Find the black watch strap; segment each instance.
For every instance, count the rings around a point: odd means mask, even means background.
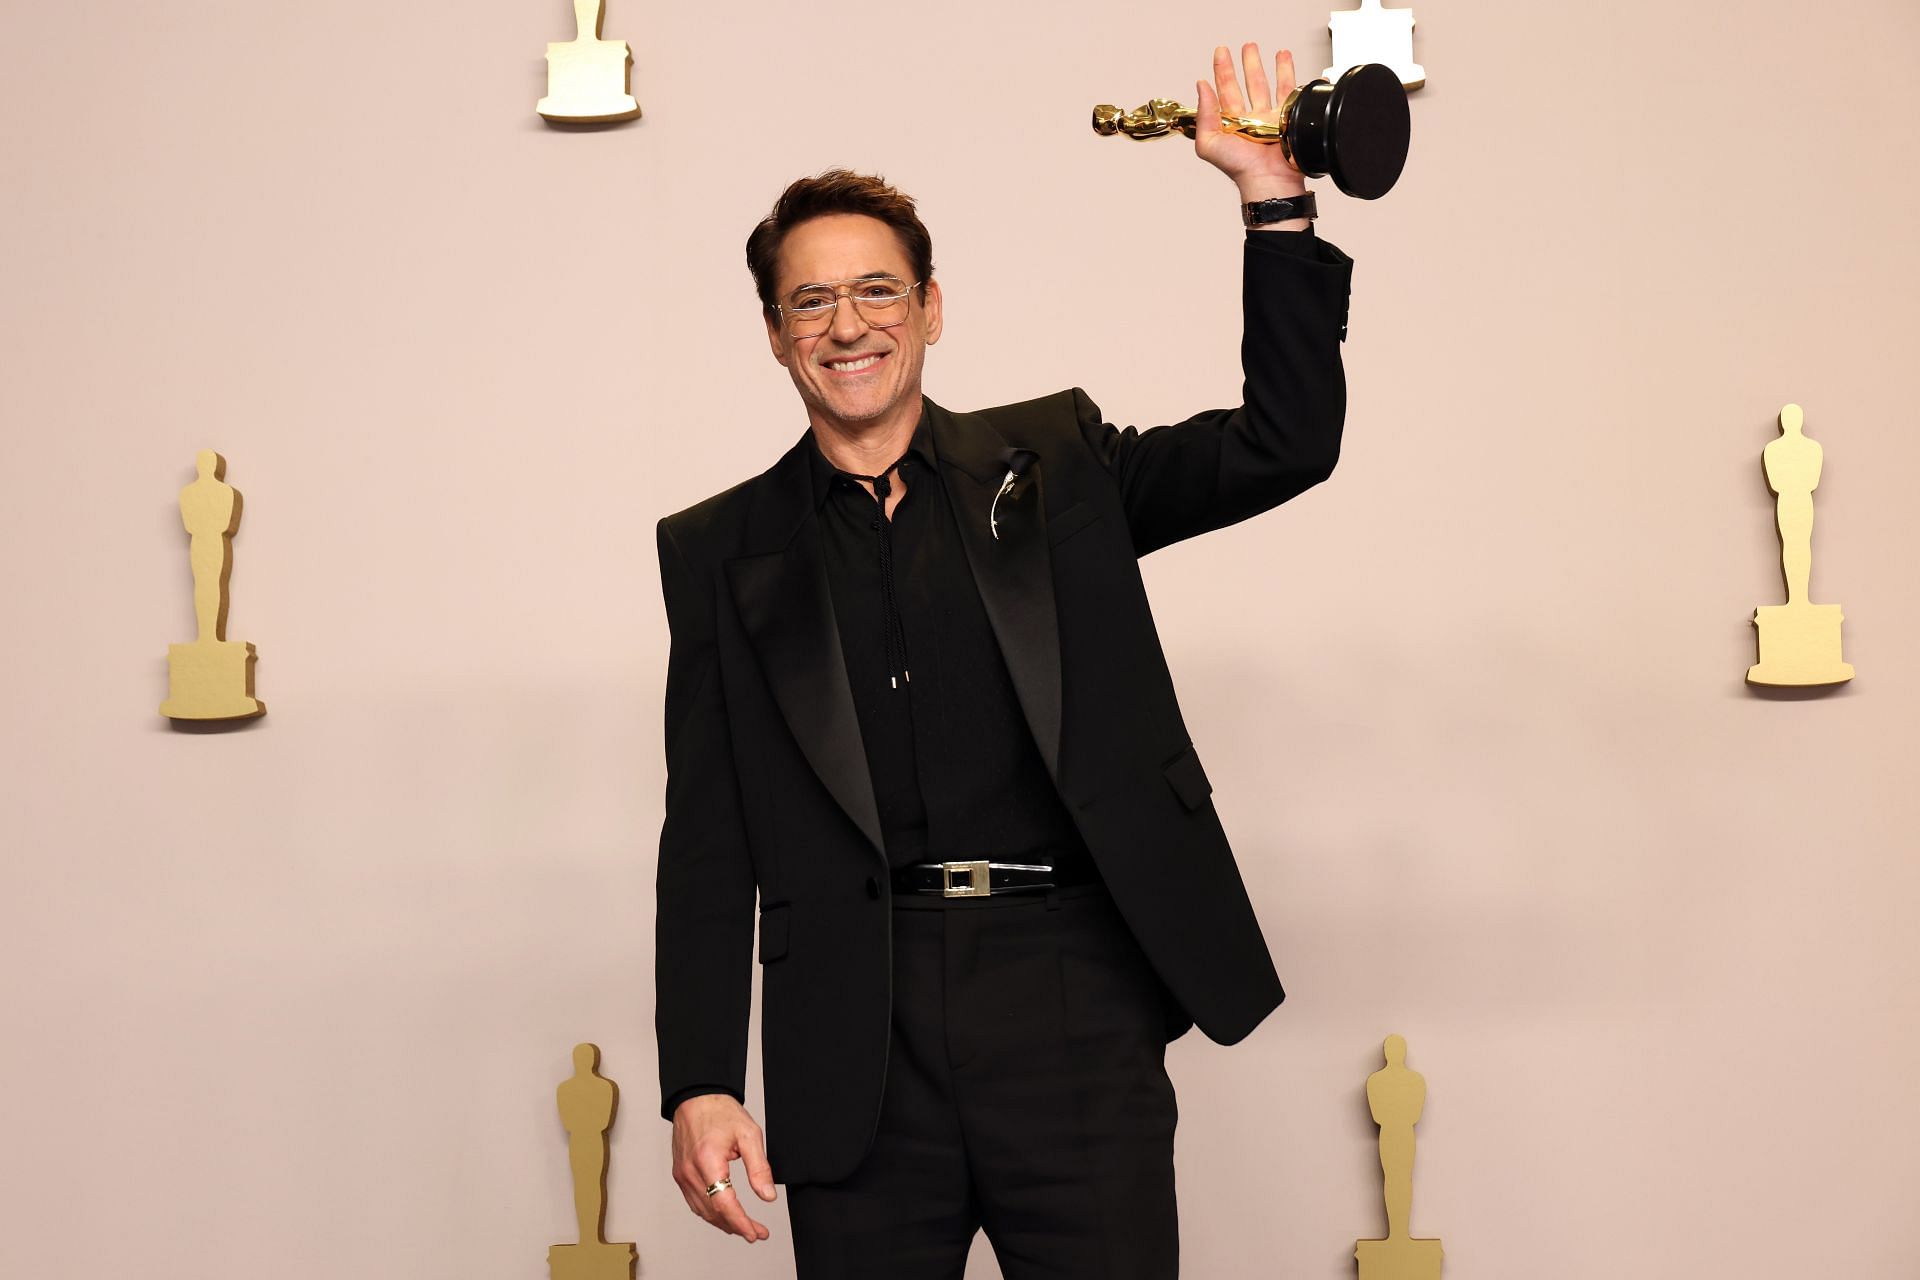
[[[1297,196],[1282,198],[1276,198],[1242,204],[1243,224],[1247,227],[1256,227],[1301,218],[1312,220],[1317,216],[1314,193],[1310,191]]]

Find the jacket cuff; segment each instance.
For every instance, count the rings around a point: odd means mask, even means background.
[[[730,1089],[716,1085],[693,1085],[682,1089],[666,1097],[663,1101],[662,1112],[663,1118],[671,1121],[680,1104],[693,1097],[719,1093],[724,1093],[738,1101],[744,1101]]]
[[[1246,245],[1244,257],[1249,289],[1256,278],[1277,287],[1299,287],[1302,282],[1311,281],[1306,287],[1331,290],[1339,314],[1338,339],[1346,339],[1352,259],[1333,244],[1320,238],[1310,229],[1304,232],[1267,232],[1248,229],[1245,233]],[[1314,265],[1299,268],[1292,263],[1310,263]]]
[[[1318,236],[1311,224],[1305,231],[1265,231],[1249,228],[1243,233],[1250,252],[1274,254],[1312,260],[1332,264],[1344,263],[1351,260],[1341,250]]]

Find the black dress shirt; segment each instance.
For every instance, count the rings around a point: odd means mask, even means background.
[[[889,521],[878,499],[828,460],[813,441],[810,462],[832,600],[890,866],[929,861],[985,859],[1067,866],[1091,875],[1092,861],[1038,751],[973,579],[924,413],[907,451],[886,476],[886,489],[906,488]]]

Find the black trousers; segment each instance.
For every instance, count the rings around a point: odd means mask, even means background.
[[[973,899],[896,895],[893,922],[894,987],[891,1045],[877,1138],[857,1172],[838,1183],[788,1185],[787,1198],[799,1280],[960,1280],[975,1232],[984,1229],[1006,1280],[1172,1280],[1179,1272],[1173,1153],[1177,1107],[1164,1062],[1172,1000],[1101,884]]]

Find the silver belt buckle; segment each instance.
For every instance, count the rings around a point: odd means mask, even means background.
[[[970,861],[950,861],[942,863],[942,888],[944,897],[990,896],[989,862],[985,860]],[[953,878],[956,872],[966,873],[968,882],[964,885],[956,885]]]

